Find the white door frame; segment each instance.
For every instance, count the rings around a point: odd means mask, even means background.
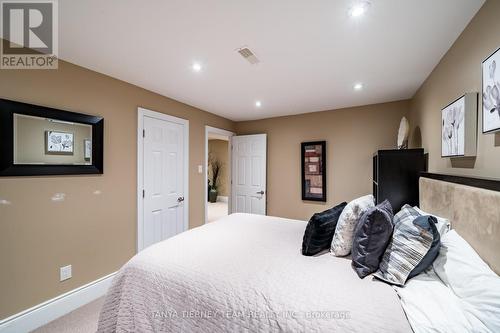
[[[208,220],[208,198],[206,198],[208,191],[208,171],[207,167],[208,163],[208,137],[209,133],[213,133],[223,135],[228,137],[228,164],[230,165],[229,170],[229,178],[232,182],[232,151],[231,147],[232,143],[232,137],[236,134],[232,132],[222,129],[209,126],[205,125],[205,162],[203,167],[204,175],[205,190],[204,194],[205,202],[205,224]],[[228,197],[228,214],[230,214],[232,207],[231,201],[231,197],[232,185],[227,188],[229,192]]]
[[[184,197],[185,199],[183,204],[184,210],[184,231],[188,230],[189,224],[189,122],[188,120],[172,116],[157,112],[140,107],[138,107],[137,145],[137,228],[137,253],[143,249],[144,211],[143,191],[144,187],[144,180],[143,169],[144,163],[143,142],[144,116],[184,125],[184,163],[186,167],[184,171],[184,180],[183,184],[184,188]]]

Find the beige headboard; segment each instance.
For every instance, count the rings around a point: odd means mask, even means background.
[[[431,174],[420,177],[420,209],[430,213],[450,219],[452,229],[454,229],[469,243],[497,274],[500,274],[500,191],[496,190],[500,181]]]

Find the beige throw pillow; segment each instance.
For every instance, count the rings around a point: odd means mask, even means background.
[[[336,256],[346,256],[351,252],[353,241],[354,230],[362,215],[371,208],[375,207],[373,195],[367,195],[350,201],[340,215],[332,242],[330,252]]]

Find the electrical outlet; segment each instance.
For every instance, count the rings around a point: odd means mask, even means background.
[[[201,174],[203,173],[203,166],[202,165],[198,165],[198,173]]]
[[[60,267],[60,280],[61,282],[71,278],[72,276],[72,265],[67,265],[69,266]]]

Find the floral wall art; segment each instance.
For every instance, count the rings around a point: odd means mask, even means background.
[[[482,87],[483,115],[483,133],[494,132],[500,130],[500,67],[500,49],[499,49],[482,63]]]
[[[464,124],[465,106],[465,96],[463,96],[443,109],[442,110],[442,157],[459,156],[463,156],[465,152],[465,128]]]
[[[46,131],[46,154],[62,154],[73,155],[73,133],[60,132],[56,131]]]
[[[92,143],[90,139],[84,139],[84,158],[86,161],[90,161],[92,154]]]
[[[473,92],[465,94],[448,105],[441,110],[441,123],[442,157],[450,157],[454,158],[461,157],[471,157],[476,156],[477,150],[477,127],[478,121],[477,117],[478,111],[478,93]]]

